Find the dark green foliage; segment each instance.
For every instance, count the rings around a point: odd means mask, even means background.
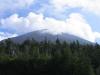
[[[56,43],[51,42],[46,39],[45,40],[41,42],[37,42],[33,39],[31,40],[27,40],[25,41],[21,44],[17,44],[13,43],[10,39],[4,41],[0,43],[0,75],[99,75],[100,67],[100,45],[96,43],[95,45],[82,45],[77,41],[73,42],[69,44],[68,43],[64,41],[65,42],[60,42],[58,38],[57,39],[55,42]]]

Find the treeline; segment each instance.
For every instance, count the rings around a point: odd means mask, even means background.
[[[58,38],[55,42],[51,42],[47,40],[41,41],[43,42],[38,42],[33,39],[34,40],[27,40],[25,41],[21,44],[17,44],[13,42],[9,39],[6,40],[0,43],[0,75],[100,75],[100,45],[96,43],[97,44],[87,44],[83,45],[81,44],[77,41],[70,43],[70,44],[64,41],[65,42],[60,42]]]

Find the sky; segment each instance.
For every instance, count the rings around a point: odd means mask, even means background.
[[[100,0],[0,0],[0,40],[2,40],[7,38],[14,37],[30,32],[43,29],[44,29],[48,30],[46,31],[52,34],[59,34],[66,33],[74,35],[92,42],[96,42],[100,43],[100,4]]]

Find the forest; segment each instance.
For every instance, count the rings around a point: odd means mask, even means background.
[[[57,38],[55,42],[50,42],[50,41],[46,39],[40,42],[35,41],[34,39],[30,40],[27,40],[20,44],[12,42],[11,39],[7,39],[7,40],[0,42],[0,75],[100,75],[100,45],[96,43],[94,44],[80,44],[77,40],[72,42],[73,43],[68,43],[64,41],[62,42],[58,39]]]

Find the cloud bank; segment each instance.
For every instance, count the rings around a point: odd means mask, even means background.
[[[9,17],[5,19],[2,19],[0,20],[1,24],[1,28],[11,30],[15,30],[15,33],[19,35],[29,32],[42,29],[47,29],[47,31],[53,34],[55,34],[68,33],[82,38],[88,40],[92,42],[96,42],[94,41],[98,38],[100,38],[100,33],[98,32],[93,31],[89,24],[88,23],[81,14],[77,13],[71,13],[68,18],[67,17],[65,21],[63,21],[48,17],[45,18],[43,14],[38,14],[31,12],[25,17],[19,17],[18,14],[14,14]]]
[[[26,8],[33,4],[35,0],[0,0],[0,12],[3,12],[9,10],[7,11],[11,10],[9,11],[15,11],[19,9]]]
[[[79,8],[83,10],[88,11],[92,13],[99,14],[100,12],[100,0],[62,0],[64,1],[60,0],[50,0],[51,5],[56,9],[54,10],[61,10],[59,11],[66,9],[75,8]]]

